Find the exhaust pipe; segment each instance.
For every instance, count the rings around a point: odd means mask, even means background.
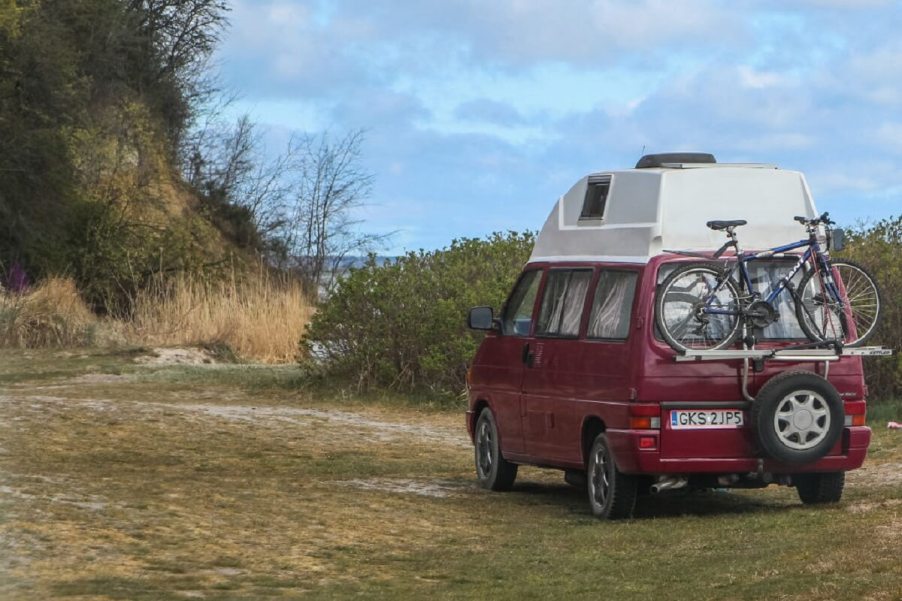
[[[722,475],[717,478],[717,484],[720,486],[727,487],[731,486],[736,483],[740,480],[740,476],[737,474],[730,474],[728,475]]]
[[[684,476],[660,476],[658,481],[651,485],[650,490],[651,494],[657,494],[664,491],[681,489],[687,486],[688,482],[688,477]]]

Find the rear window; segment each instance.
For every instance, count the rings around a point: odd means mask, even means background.
[[[788,291],[784,291],[777,298],[774,303],[779,316],[778,320],[757,333],[758,337],[765,340],[808,340],[799,325],[792,297]],[[777,283],[792,268],[795,259],[783,260],[770,260],[754,261],[747,264],[753,288],[763,296],[767,295]],[[657,284],[660,285],[672,271],[683,263],[665,263],[658,269]],[[800,269],[791,280],[794,286],[798,286],[803,275]],[[656,338],[661,338],[656,325]],[[734,276],[738,277],[738,271]]]

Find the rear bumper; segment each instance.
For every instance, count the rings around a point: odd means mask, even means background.
[[[847,471],[859,468],[864,461],[871,438],[871,430],[867,427],[846,427],[843,432],[842,437],[830,454],[815,462],[806,464],[787,464],[761,457],[709,458],[704,457],[680,458],[668,457],[658,449],[650,450],[639,449],[639,437],[653,435],[656,431],[642,430],[608,430],[606,434],[610,442],[617,466],[623,472],[633,474],[747,473],[759,471],[759,461],[763,460],[762,470],[771,473],[823,472]]]

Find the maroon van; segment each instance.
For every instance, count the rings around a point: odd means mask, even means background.
[[[841,498],[845,472],[862,466],[871,437],[865,424],[866,396],[861,355],[889,353],[879,348],[811,348],[792,310],[778,305],[773,321],[743,337],[736,345],[723,351],[677,352],[663,340],[655,319],[655,290],[674,268],[694,259],[664,251],[664,247],[708,252],[720,245],[722,234],[703,227],[712,217],[741,217],[750,223],[741,233],[747,248],[769,248],[799,237],[791,215],[817,215],[802,174],[760,165],[720,165],[707,154],[645,156],[636,169],[592,174],[582,179],[558,201],[538,238],[532,255],[498,316],[488,306],[471,309],[469,327],[488,331],[469,370],[467,425],[474,447],[479,484],[494,491],[511,489],[520,463],[564,470],[569,483],[586,485],[592,512],[601,518],[631,517],[638,493],[684,488],[764,487],[772,483],[795,486],[803,503],[834,503]],[[791,255],[750,263],[750,280],[763,291],[799,259]],[[775,415],[773,406],[792,407],[790,418]],[[802,435],[786,436],[785,420]],[[723,193],[730,190],[730,208],[724,208]]]

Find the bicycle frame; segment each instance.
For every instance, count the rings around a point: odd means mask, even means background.
[[[744,285],[751,300],[761,295],[753,289],[747,265],[753,261],[777,257],[786,252],[800,248],[807,247],[791,270],[779,279],[778,283],[763,300],[772,304],[787,288],[791,280],[806,263],[815,257],[814,266],[824,274],[824,285],[835,302],[841,302],[841,296],[832,275],[827,257],[821,250],[820,246],[815,237],[811,236],[808,240],[801,240],[797,242],[777,247],[761,252],[742,252],[737,255],[737,260],[724,279],[718,283],[706,302],[703,311],[708,314],[717,315],[739,315],[743,312],[741,306],[739,311],[713,307],[716,295],[738,269],[740,273],[740,285]],[[795,295],[795,291],[791,290],[791,294]]]

